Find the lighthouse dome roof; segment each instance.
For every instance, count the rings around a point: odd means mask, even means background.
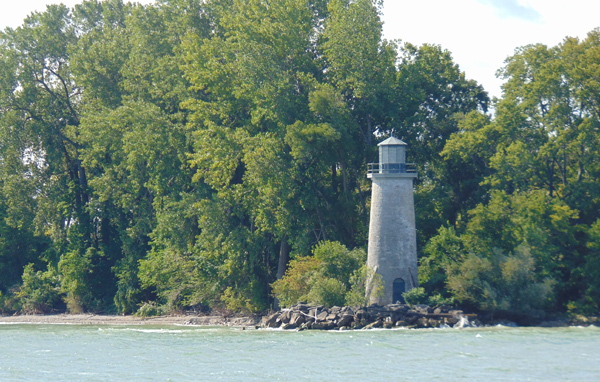
[[[385,140],[378,144],[378,146],[388,146],[395,145],[393,146],[402,145],[406,146],[408,144],[404,142],[403,141],[392,136],[392,137],[389,138]]]

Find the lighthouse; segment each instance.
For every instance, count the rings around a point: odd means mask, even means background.
[[[418,286],[418,280],[415,219],[413,189],[413,179],[417,177],[416,165],[406,163],[406,143],[394,137],[390,137],[379,144],[379,163],[369,164],[367,177],[372,180],[372,196],[371,200],[367,266],[380,275],[383,283],[383,296],[378,296],[373,293],[373,285],[367,285],[369,303],[384,305],[403,301],[402,293]],[[374,282],[372,277],[369,284]]]

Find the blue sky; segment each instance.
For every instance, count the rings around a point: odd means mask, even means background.
[[[515,48],[530,44],[541,43],[551,46],[557,45],[567,36],[584,38],[589,31],[600,26],[600,0],[385,0],[383,15],[385,37],[389,39],[398,39],[418,45],[425,43],[437,44],[450,51],[468,78],[477,80],[493,96],[501,96],[500,84],[503,82],[495,77],[496,71],[501,68],[505,59],[514,53]],[[24,18],[34,10],[44,10],[46,4],[62,2],[70,7],[82,0],[3,0],[0,9],[0,28],[19,26]],[[140,3],[153,3],[153,0],[141,0]]]

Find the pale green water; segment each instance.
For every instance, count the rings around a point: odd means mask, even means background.
[[[600,381],[600,328],[541,329],[537,328],[503,328],[420,330],[390,330],[342,332],[238,330],[229,328],[88,326],[62,325],[0,325],[0,381],[209,381],[214,380],[237,381],[299,380],[322,381],[428,381],[432,380],[515,381]]]

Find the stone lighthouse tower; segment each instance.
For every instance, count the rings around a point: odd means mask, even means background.
[[[403,301],[402,293],[418,286],[415,216],[414,209],[413,186],[413,180],[417,175],[415,165],[406,163],[406,143],[394,137],[390,137],[379,144],[379,164],[369,164],[367,177],[372,180],[372,197],[371,202],[367,265],[382,277],[384,294],[381,298],[372,294],[373,289],[371,284],[366,287],[370,304],[379,304],[383,305]]]

